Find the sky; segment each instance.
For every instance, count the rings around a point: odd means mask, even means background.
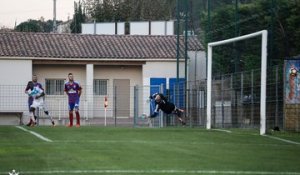
[[[42,17],[46,20],[53,19],[53,0],[0,0],[0,28],[5,27],[3,26],[10,28],[14,28],[16,22],[17,25],[29,19],[33,19],[38,20]],[[56,19],[64,21],[68,20],[68,18],[72,19],[74,12],[74,4],[74,0],[56,0]]]

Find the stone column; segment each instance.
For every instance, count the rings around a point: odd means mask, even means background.
[[[84,116],[88,118],[85,119],[93,118],[94,117],[93,114],[94,106],[93,99],[93,95],[94,89],[93,91],[94,85],[93,87],[94,75],[94,65],[92,64],[87,64],[86,67],[86,88],[85,92],[86,98],[86,103],[87,107],[85,113],[88,116]]]

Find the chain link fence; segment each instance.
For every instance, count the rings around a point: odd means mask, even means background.
[[[158,127],[181,126],[175,115],[168,115],[161,113],[158,117],[151,121],[147,118],[150,114],[151,103],[149,101],[149,97],[154,91],[164,93],[168,99],[178,107],[185,110],[184,114],[187,126],[194,127],[206,127],[206,80],[198,80],[200,81],[187,82],[186,87],[183,80],[177,86],[166,88],[164,84],[160,86],[145,86],[117,87],[107,87],[107,94],[103,95],[95,95],[95,90],[94,86],[92,91],[87,86],[83,86],[83,92],[80,101],[80,110],[82,125],[114,126],[141,127]],[[217,76],[213,77],[212,90],[212,127],[217,128],[259,128],[260,124],[260,70],[250,70],[252,71]],[[283,66],[277,66],[268,70],[267,81],[267,92],[266,105],[267,129],[273,129],[277,127],[281,129],[285,129],[284,110],[284,100]],[[27,100],[28,96],[24,93],[25,87],[14,85],[9,86],[5,85],[0,85],[0,114],[3,115],[8,112],[23,112],[23,123],[27,122],[29,114]],[[46,105],[53,117],[59,125],[65,125],[69,123],[68,112],[68,102],[67,95],[46,95],[45,99]],[[50,123],[42,111],[39,111],[40,124],[46,124]],[[107,98],[108,107],[104,108],[105,97]],[[1,124],[5,124],[5,122],[0,118]],[[94,92],[93,94],[86,94],[85,92]]]

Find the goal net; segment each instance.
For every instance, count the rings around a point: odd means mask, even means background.
[[[235,125],[239,125],[239,127],[244,127],[257,125],[260,130],[260,134],[263,135],[266,133],[266,103],[267,73],[267,30],[261,31],[242,36],[221,41],[208,43],[207,64],[207,115],[206,128],[209,129],[213,127],[231,127]],[[234,47],[238,47],[239,42],[248,42],[251,38],[261,39],[261,42],[259,50],[260,62],[260,66],[255,70],[251,70],[246,73],[241,70],[237,72],[237,68],[240,68],[242,64],[236,63],[236,61],[240,62],[244,61],[239,56],[238,60],[233,58],[231,62],[229,60],[223,61],[222,67],[235,64],[233,73],[229,73],[225,75],[217,76],[215,72],[221,72],[216,70],[216,66],[213,66],[216,60],[214,60],[216,54],[212,51],[216,51],[218,47],[222,47],[226,45],[234,44]],[[248,105],[250,109],[250,112],[245,112],[244,105]],[[256,79],[260,79],[259,85],[254,83],[257,83]],[[259,118],[257,123],[254,118]],[[258,117],[254,115],[258,113]],[[242,48],[245,50],[248,48]],[[249,83],[245,82],[249,81]]]

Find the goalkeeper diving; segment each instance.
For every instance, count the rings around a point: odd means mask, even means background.
[[[175,114],[182,125],[185,125],[187,123],[183,120],[182,115],[184,111],[184,110],[177,108],[173,103],[169,102],[168,101],[166,97],[163,94],[159,93],[155,93],[149,97],[152,101],[153,99],[155,103],[155,108],[151,115],[150,114],[150,118],[154,118],[158,116],[160,110],[167,114]]]

